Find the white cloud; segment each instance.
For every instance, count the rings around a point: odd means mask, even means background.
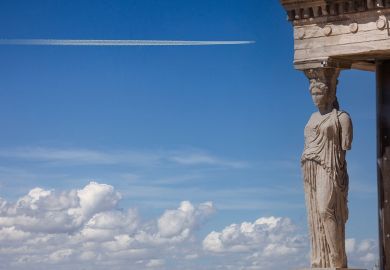
[[[212,202],[207,202],[199,205],[197,209],[188,201],[183,201],[180,206],[177,210],[168,210],[159,218],[158,222],[158,226],[159,232],[162,237],[171,237],[176,236],[182,234],[187,234],[186,230],[190,230],[197,226],[199,222],[201,222],[215,211]]]
[[[0,217],[0,226],[14,226],[19,229],[30,232],[56,233],[57,232],[72,232],[76,230],[97,213],[115,209],[120,197],[119,193],[115,192],[112,186],[91,182],[82,189],[65,192],[58,194],[52,191],[35,188],[30,191],[27,195],[22,197],[14,204],[2,204],[1,212],[3,213]]]
[[[162,267],[165,263],[165,261],[160,259],[153,259],[149,261],[146,265],[148,267],[153,268]]]
[[[214,231],[207,235],[203,241],[203,249],[208,253],[214,254],[218,255],[225,260],[225,264],[230,266],[221,269],[253,269],[288,268],[294,265],[299,268],[308,264],[308,260],[306,256],[308,249],[306,237],[300,234],[298,228],[294,226],[291,220],[287,218],[275,217],[263,217],[258,219],[254,222],[243,222],[240,224],[231,224],[219,232]],[[246,258],[239,260],[237,258]]]
[[[185,257],[184,258],[188,260],[194,260],[198,258],[199,258],[199,254],[193,253],[194,254],[189,254],[185,255]]]
[[[360,258],[361,261],[367,264],[367,263],[370,264],[374,262],[375,262],[375,261],[377,258],[377,256],[373,253],[370,252],[366,254],[361,257]]]
[[[345,244],[346,252],[349,253],[353,253],[355,250],[356,244],[356,240],[353,238],[349,238],[345,240]]]
[[[310,249],[306,233],[299,230],[289,218],[275,217],[270,217],[262,217],[253,222],[243,222],[239,224],[232,224],[219,231],[213,231],[206,236],[203,241],[203,248],[206,254],[219,258],[218,262],[221,269],[274,269],[308,268],[310,261]],[[346,239],[346,247],[348,254],[349,265],[360,267],[371,268],[377,261],[377,253],[374,241],[368,239],[360,241],[352,238]]]
[[[258,218],[254,223],[244,222],[240,224],[232,224],[219,232],[214,231],[208,235],[206,237],[203,241],[203,247],[206,251],[219,253],[228,252],[253,252],[257,251],[262,253],[264,257],[293,254],[298,253],[304,245],[304,238],[300,238],[294,234],[295,228],[290,220],[285,218],[266,217],[268,218]]]
[[[253,222],[244,222],[229,225],[220,231],[211,231],[201,241],[197,232],[212,215],[215,211],[213,202],[194,204],[188,201],[183,201],[174,209],[167,209],[158,217],[148,220],[143,220],[135,209],[121,209],[119,205],[121,196],[112,186],[93,182],[82,188],[65,191],[48,190],[36,187],[14,202],[8,202],[0,198],[0,259],[5,269],[27,269],[31,270],[44,268],[65,270],[74,269],[128,269],[132,270],[155,269],[194,269],[198,270],[225,269],[274,269],[307,267],[309,262],[308,254],[309,249],[305,232],[301,232],[290,219],[281,217],[261,217]],[[369,267],[377,259],[374,240],[356,240],[351,238],[346,241],[349,258],[353,265]]]
[[[213,156],[210,155],[206,153],[194,152],[196,153],[179,153],[170,157],[171,160],[180,164],[187,165],[213,165],[230,167],[235,168],[244,168],[248,166],[249,165],[245,162],[239,161],[230,161],[226,160]]]
[[[69,259],[69,258],[73,253],[74,252],[70,249],[61,249],[63,250],[58,250],[54,252],[49,255],[49,260],[52,262],[56,263]]]
[[[23,240],[29,238],[30,234],[29,232],[25,232],[21,230],[17,230],[14,226],[10,227],[4,227],[0,229],[0,241],[8,241]]]
[[[46,264],[69,269],[74,265],[82,265],[89,269],[94,267],[98,269],[106,269],[108,264],[113,269],[128,266],[128,260],[137,261],[137,266],[132,265],[129,269],[161,268],[165,263],[166,258],[173,258],[179,254],[185,261],[184,249],[180,248],[194,242],[194,233],[214,211],[213,203],[209,202],[194,205],[188,201],[183,201],[177,209],[166,210],[158,219],[142,222],[135,209],[121,210],[117,207],[121,196],[112,186],[91,182],[82,189],[59,192],[36,187],[13,203],[0,199],[0,260],[6,262],[5,267],[15,269],[40,269]]]
[[[363,266],[367,268],[371,268],[374,264],[378,262],[378,252],[377,241],[370,239],[364,239],[360,241],[352,238],[346,240],[346,249],[349,261],[353,262],[352,264],[356,266]]]
[[[69,210],[70,213],[76,215],[81,215],[82,220],[86,220],[93,216],[96,212],[97,213],[105,211],[115,208],[118,202],[122,198],[118,192],[115,192],[113,187],[109,185],[103,184],[99,184],[95,182],[92,182],[83,189],[77,191],[77,195],[79,199],[80,205],[78,208],[73,208]]]
[[[204,151],[189,149],[170,151],[102,151],[87,149],[65,148],[25,147],[26,148],[8,149],[0,149],[0,157],[4,157],[8,159],[16,159],[40,162],[46,162],[58,165],[75,165],[88,164],[101,165],[128,164],[151,167],[151,165],[172,163],[177,165],[186,166],[194,166],[198,165],[209,166],[227,167],[236,169],[248,167],[248,163],[244,161],[230,160],[213,155]]]
[[[358,251],[361,252],[367,252],[371,251],[374,247],[374,241],[372,240],[367,239],[360,242],[360,243],[357,248]]]
[[[160,153],[141,152],[129,151],[118,151],[114,152],[93,150],[89,149],[65,148],[26,147],[25,148],[7,149],[0,149],[0,157],[2,157],[25,160],[43,162],[53,162],[56,164],[91,164],[104,165],[129,163],[140,164],[152,164],[160,159]]]

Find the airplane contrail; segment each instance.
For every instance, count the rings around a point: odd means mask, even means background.
[[[256,41],[195,41],[173,40],[84,40],[62,39],[0,39],[0,45],[26,45],[49,46],[201,46],[224,45],[237,45],[252,44]]]

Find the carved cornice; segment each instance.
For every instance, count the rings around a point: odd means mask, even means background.
[[[336,21],[338,16],[340,16],[368,11],[390,9],[390,0],[280,0],[286,11],[289,20],[295,23],[304,23],[308,21],[311,21],[325,17],[331,20],[333,16]]]
[[[293,25],[294,33],[294,67],[300,70],[304,70],[314,68],[354,68],[375,71],[375,61],[386,59],[390,59],[390,0],[279,0],[286,10]]]

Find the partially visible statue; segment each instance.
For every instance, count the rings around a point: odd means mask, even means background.
[[[351,149],[352,137],[352,123],[349,114],[340,110],[336,96],[337,80],[339,69],[324,69],[306,71],[306,73],[310,80],[310,92],[314,103],[319,111],[312,114],[304,130],[305,144],[301,162],[304,178],[305,199],[307,208],[311,245],[311,267],[316,268],[347,268],[347,259],[345,249],[345,224],[348,218],[347,198],[348,192],[348,181],[347,166],[345,158],[347,150]]]

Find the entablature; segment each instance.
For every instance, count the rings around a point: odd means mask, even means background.
[[[309,68],[325,67],[352,68],[375,71],[375,62],[379,60],[390,59],[390,31],[389,27],[390,15],[390,0],[318,0],[281,0],[288,13],[292,10],[299,11],[301,15],[305,10],[309,10],[309,16],[304,16],[294,17],[292,20],[294,31],[294,62],[295,68],[302,70]],[[312,10],[319,7],[322,10],[326,10],[326,16],[323,12],[317,13]]]
[[[288,19],[294,23],[308,23],[311,21],[323,18],[327,19],[338,19],[336,18],[331,18],[349,14],[358,13],[366,11],[379,11],[383,9],[390,8],[390,0],[281,0],[281,3],[284,7],[287,13]]]

